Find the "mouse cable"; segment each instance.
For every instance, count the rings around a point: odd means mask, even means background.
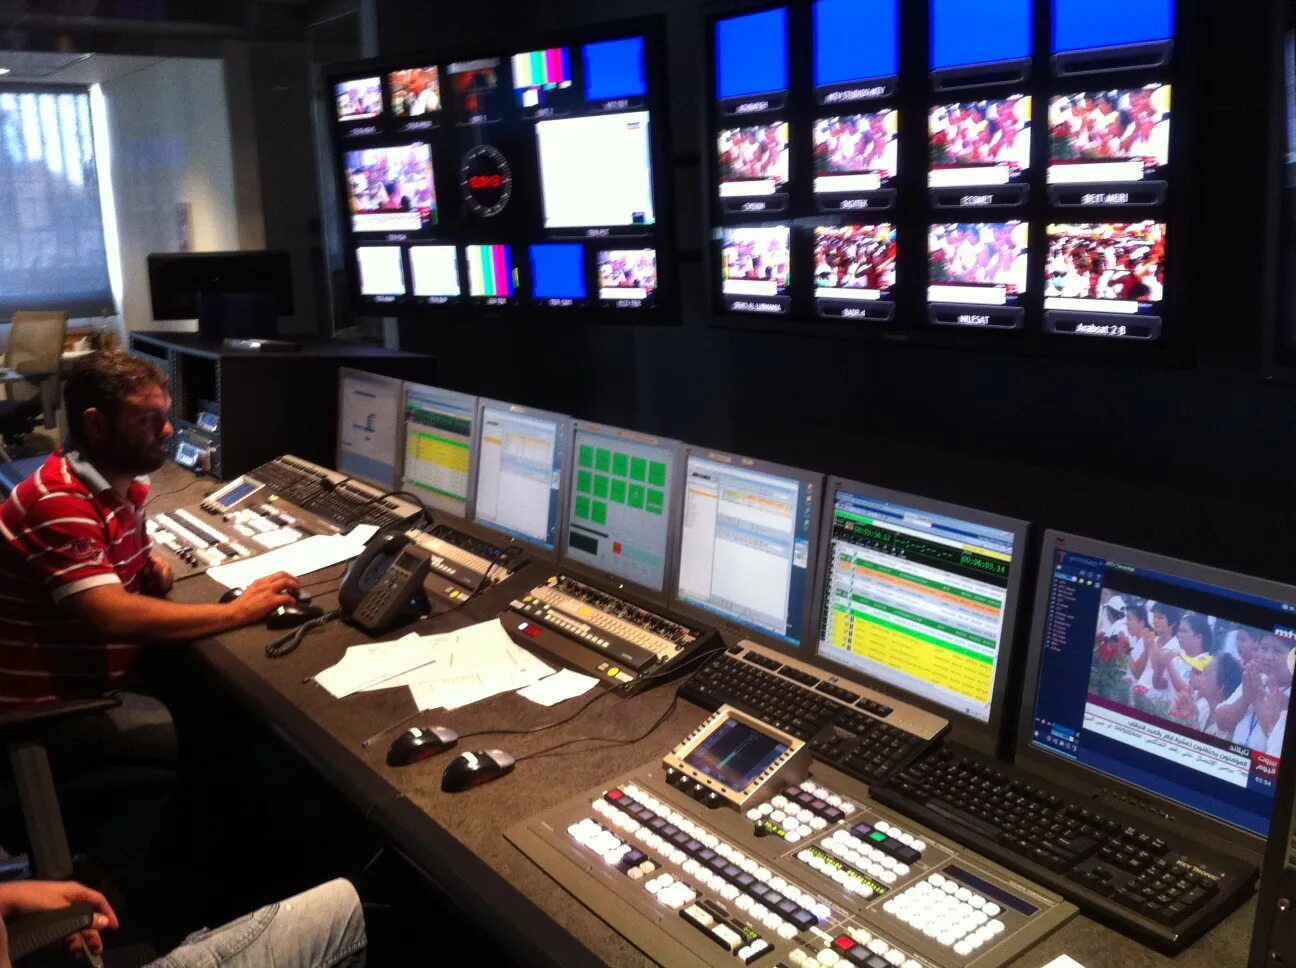
[[[166,491],[150,495],[146,501],[145,508],[152,506],[154,502],[159,499],[175,495],[187,491],[200,484],[214,483],[214,481],[204,475],[181,487]]]
[[[279,658],[294,652],[309,632],[322,627],[340,616],[342,611],[335,609],[305,623],[300,626],[292,632],[268,644],[264,649],[268,658]]]
[[[600,690],[599,694],[593,697],[565,718],[533,727],[520,729],[498,729],[480,730],[460,735],[458,740],[486,735],[524,735],[542,732],[571,722],[604,697],[617,694],[609,690]],[[378,739],[413,719],[431,710],[417,710],[416,712],[385,728],[362,742],[362,748],[367,749]]]
[[[680,697],[678,689],[674,694],[671,702],[656,720],[643,732],[636,736],[628,738],[620,738],[605,736],[587,736],[575,738],[538,751],[515,758],[517,763],[536,758],[552,755],[563,755],[558,752],[566,747],[585,742],[605,742],[609,745],[600,749],[636,744],[645,739],[658,729],[670,716],[678,706]],[[580,752],[590,752],[588,749]]]

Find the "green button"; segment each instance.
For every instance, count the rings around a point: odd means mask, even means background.
[[[600,448],[596,450],[595,461],[595,466],[597,470],[605,473],[609,471],[611,466],[612,455],[610,451],[605,449]]]
[[[651,462],[649,469],[649,482],[654,485],[660,487],[665,487],[667,478],[667,465],[662,462]]]
[[[876,842],[882,842],[887,839],[887,835],[879,831],[875,831],[869,835],[870,839]]]
[[[609,493],[609,478],[601,475],[596,475],[594,479],[593,490],[594,496],[600,498],[607,498]]]
[[[593,476],[591,472],[587,470],[580,470],[578,473],[577,489],[579,493],[588,494],[592,492],[592,480]]]
[[[617,478],[612,478],[610,485],[610,497],[613,503],[622,504],[626,503],[627,485],[625,480]]]
[[[623,477],[627,475],[628,471],[629,457],[626,453],[614,452],[612,460],[612,470],[613,474]]]
[[[578,519],[585,520],[589,520],[590,516],[590,500],[586,497],[577,497],[575,504],[575,515]]]
[[[594,447],[585,445],[580,447],[579,454],[579,466],[588,468],[594,466]]]

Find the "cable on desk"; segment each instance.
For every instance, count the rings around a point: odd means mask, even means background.
[[[551,747],[517,757],[516,762],[520,763],[526,760],[552,755],[562,755],[557,752],[566,747],[585,742],[606,742],[613,747],[617,746],[632,745],[648,737],[665,722],[677,707],[679,700],[679,692],[677,689],[669,705],[647,730],[634,737],[621,739],[605,736],[585,736],[562,742]]]
[[[179,488],[151,495],[146,502],[145,507],[149,507],[158,499],[175,495],[188,490],[200,484],[211,483],[215,483],[215,481],[200,477],[199,478]]]
[[[313,630],[320,628],[339,617],[341,613],[340,609],[335,609],[305,623],[300,626],[292,632],[268,644],[265,650],[268,658],[277,658],[285,656],[296,650],[306,635]]]

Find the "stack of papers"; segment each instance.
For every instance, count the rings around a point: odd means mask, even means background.
[[[338,699],[356,692],[408,686],[419,710],[456,709],[503,692],[533,687],[555,671],[533,655],[515,644],[497,619],[452,632],[435,635],[412,634],[396,641],[351,647],[340,662],[316,676],[316,681]],[[560,695],[553,703],[588,690],[595,680],[574,693],[575,684],[565,677],[539,694],[544,698]]]
[[[249,558],[209,569],[206,575],[227,588],[245,588],[254,581],[283,571],[298,577],[358,557],[371,537],[378,531],[375,525],[358,525],[347,534],[315,535],[290,545]]]

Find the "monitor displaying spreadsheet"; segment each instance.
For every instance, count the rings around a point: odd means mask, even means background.
[[[1011,648],[1017,592],[1020,585],[1026,526],[1018,522],[909,495],[888,493],[863,484],[831,479],[825,500],[831,503],[824,525],[817,653],[820,658],[981,724],[990,724]]]
[[[479,404],[477,468],[473,514],[475,522],[551,550],[556,550],[566,486],[567,451],[570,445],[571,425],[570,417],[485,399]]]
[[[435,387],[407,383],[405,389],[404,412],[404,457],[403,488],[420,496],[429,508],[463,518],[467,517],[474,464],[474,430],[478,404],[477,397]]]
[[[678,443],[635,432],[578,422],[573,435],[573,483],[564,540],[564,557],[658,593],[664,590],[668,560],[669,540],[675,517],[673,496],[677,483]]]
[[[683,482],[684,493],[676,595],[677,603],[729,619],[749,632],[766,636],[776,644],[800,646],[806,628],[822,476],[741,457],[687,448]]]

